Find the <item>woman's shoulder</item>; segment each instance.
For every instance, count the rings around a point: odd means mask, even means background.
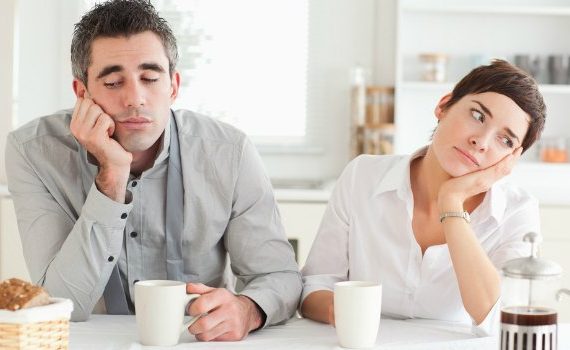
[[[367,173],[372,172],[376,174],[379,172],[386,172],[391,169],[402,161],[409,159],[410,155],[374,155],[362,154],[353,159],[348,165],[347,168],[352,168],[355,173],[363,172]]]
[[[348,163],[343,172],[339,180],[340,183],[343,183],[353,189],[359,188],[368,191],[372,187],[376,186],[381,179],[396,177],[400,178],[406,166],[409,162],[410,155],[359,155]]]

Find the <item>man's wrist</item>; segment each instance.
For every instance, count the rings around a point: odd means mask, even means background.
[[[244,295],[238,295],[237,297],[243,301],[247,305],[248,313],[247,311],[248,317],[248,328],[249,332],[254,331],[262,327],[265,321],[266,316],[262,309],[250,298]]]
[[[101,167],[95,179],[95,183],[99,191],[114,201],[121,203],[125,203],[127,183],[130,169],[110,169]]]

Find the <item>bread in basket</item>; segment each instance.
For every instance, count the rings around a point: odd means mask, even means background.
[[[70,300],[59,298],[50,298],[42,288],[18,279],[10,279],[0,283],[0,349],[36,349],[40,350],[49,349],[68,349],[69,321],[73,305]]]

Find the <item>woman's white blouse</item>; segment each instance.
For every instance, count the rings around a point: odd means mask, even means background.
[[[425,318],[472,323],[474,335],[487,335],[498,331],[500,301],[498,301],[482,323],[476,325],[464,308],[448,249],[446,244],[428,247],[423,257],[412,230],[412,219],[414,202],[410,182],[410,160],[425,153],[425,147],[412,156],[359,156],[347,165],[336,185],[306,263],[303,269],[304,288],[302,300],[309,294],[318,290],[333,290],[335,282],[346,280],[368,280],[382,282],[382,314],[406,318]],[[502,179],[493,185],[482,202],[471,214],[471,227],[481,245],[498,270],[511,259],[530,255],[530,245],[522,241],[523,235],[531,231],[540,233],[538,202],[527,193],[510,184],[507,179]]]

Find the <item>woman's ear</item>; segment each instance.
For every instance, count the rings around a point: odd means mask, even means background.
[[[446,106],[446,105],[449,101],[451,99],[452,95],[450,92],[442,97],[436,106],[434,113],[438,121],[442,119],[445,114]]]

